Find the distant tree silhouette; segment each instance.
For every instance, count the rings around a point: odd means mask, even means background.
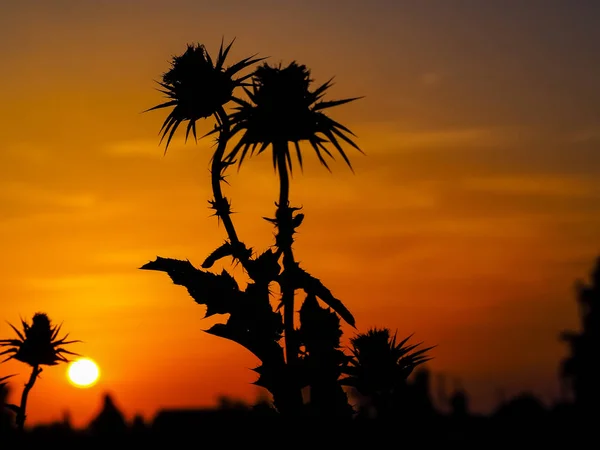
[[[79,341],[75,340],[67,341],[68,334],[61,338],[59,336],[61,325],[53,326],[46,313],[36,313],[33,317],[31,325],[22,319],[22,332],[9,323],[9,325],[17,335],[17,338],[0,340],[0,347],[7,347],[0,355],[9,355],[3,362],[12,359],[25,363],[32,368],[30,377],[23,390],[19,406],[11,404],[6,406],[16,412],[16,423],[19,430],[23,430],[26,417],[26,409],[28,396],[42,370],[42,365],[52,366],[60,363],[69,361],[65,355],[78,355],[62,347]]]
[[[469,405],[469,397],[467,391],[460,387],[457,387],[453,392],[450,397],[449,401],[450,407],[450,412],[453,417],[460,418],[464,418],[470,416]]]
[[[130,429],[133,434],[138,436],[141,435],[147,434],[149,430],[149,428],[144,419],[140,414],[136,414],[133,419],[131,425]]]
[[[525,423],[533,421],[537,421],[547,413],[547,410],[539,398],[532,394],[527,392],[525,392],[517,395],[498,407],[494,414],[495,417],[503,420],[508,420]]]
[[[562,363],[560,375],[572,391],[576,405],[580,411],[586,414],[597,414],[600,406],[600,256],[592,271],[589,284],[578,280],[576,286],[577,300],[580,311],[581,330],[577,332],[567,331],[562,333],[560,338],[569,344],[570,354]]]
[[[89,427],[92,432],[97,435],[108,435],[121,434],[128,430],[126,421],[123,414],[116,405],[111,395],[106,393],[103,399],[103,405],[99,413],[91,422]]]

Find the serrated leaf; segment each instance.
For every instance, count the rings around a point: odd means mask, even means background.
[[[240,291],[237,282],[227,271],[223,270],[221,274],[216,274],[195,268],[188,260],[184,261],[176,259],[157,257],[155,261],[150,262],[141,267],[142,270],[152,270],[166,272],[170,277],[174,284],[186,287],[191,297],[199,304],[207,305],[206,317],[216,314],[227,314],[232,312],[240,300]]]
[[[0,377],[0,388],[1,388],[7,385],[6,380],[16,375],[12,374],[11,375]],[[6,351],[1,353],[0,354],[0,355],[5,354],[8,352]]]
[[[324,308],[320,306],[314,294],[308,294],[301,307],[299,312],[300,320],[299,337],[309,354],[330,352],[340,346],[340,340],[342,332],[338,315],[329,308]]]
[[[342,302],[333,296],[330,290],[325,287],[321,281],[308,273],[297,265],[292,269],[291,278],[293,284],[296,289],[302,289],[308,294],[315,295],[327,304],[345,320],[349,324],[355,328],[355,319],[348,309],[344,306]]]
[[[248,261],[247,267],[250,277],[257,283],[269,283],[272,281],[276,280],[281,270],[281,266],[278,262],[279,257],[276,253],[269,249],[253,260]]]
[[[273,339],[261,339],[256,336],[252,332],[228,322],[227,324],[215,324],[209,329],[205,331],[206,333],[233,341],[244,347],[250,351],[264,363],[279,363],[283,364],[283,350]]]
[[[215,262],[225,257],[233,255],[233,246],[228,242],[226,242],[213,251],[205,260],[202,264],[202,268],[209,268],[213,266]]]

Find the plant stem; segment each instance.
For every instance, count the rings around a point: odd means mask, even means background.
[[[229,118],[221,106],[217,112],[218,117],[221,122],[221,128],[218,140],[217,149],[213,155],[211,167],[211,183],[216,205],[223,205],[227,200],[223,195],[221,187],[222,175],[224,167],[223,158],[228,141],[230,132],[230,127]],[[218,217],[222,220],[231,243],[234,247],[240,244],[237,234],[229,213],[224,211],[217,210]]]
[[[22,393],[20,407],[18,413],[16,417],[16,421],[17,427],[20,432],[24,432],[24,425],[26,417],[26,409],[28,397],[30,391],[33,387],[38,376],[42,370],[38,365],[34,365],[30,377],[24,388]]]
[[[303,404],[302,393],[297,382],[296,375],[298,359],[298,347],[294,323],[294,299],[295,291],[294,286],[289,278],[289,274],[296,264],[292,248],[293,239],[292,210],[289,206],[289,196],[290,186],[288,170],[286,166],[287,142],[273,143],[280,183],[280,189],[278,207],[276,214],[278,231],[277,241],[279,251],[283,253],[283,270],[280,283],[281,288],[284,319],[285,353],[289,376],[288,395],[292,414],[300,412]]]
[[[287,143],[275,143],[275,148],[273,150],[276,154],[280,185],[278,209],[276,216],[278,221],[278,231],[279,235],[278,243],[284,248],[279,248],[283,253],[283,265],[284,267],[282,285],[282,300],[284,311],[284,324],[286,348],[286,360],[288,364],[294,364],[298,356],[294,336],[294,290],[287,278],[286,273],[292,266],[295,262],[291,246],[292,241],[290,220],[287,216],[291,214],[289,207],[289,177],[286,165],[285,155]]]

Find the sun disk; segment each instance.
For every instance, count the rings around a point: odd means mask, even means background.
[[[70,382],[77,387],[85,388],[94,385],[97,381],[100,375],[100,372],[97,364],[92,360],[88,358],[81,358],[71,363],[68,368],[67,375]]]

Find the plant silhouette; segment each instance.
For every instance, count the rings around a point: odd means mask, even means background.
[[[359,147],[347,136],[352,134],[350,130],[327,116],[323,111],[329,108],[351,102],[358,98],[324,102],[323,97],[331,85],[331,80],[311,91],[310,71],[303,65],[293,62],[286,67],[274,67],[265,63],[257,68],[252,78],[252,90],[243,88],[251,101],[235,100],[239,105],[231,116],[233,125],[232,134],[243,133],[238,143],[227,156],[227,162],[233,162],[238,155],[240,166],[249,151],[253,153],[259,145],[257,153],[263,152],[270,146],[272,150],[273,165],[279,175],[280,189],[275,219],[266,219],[274,224],[278,231],[276,237],[277,254],[283,254],[283,272],[281,276],[282,304],[284,312],[284,324],[286,339],[286,358],[289,364],[295,364],[298,351],[298,343],[294,337],[294,293],[296,289],[294,275],[299,271],[292,252],[293,235],[304,219],[304,214],[293,214],[301,208],[292,208],[289,204],[290,178],[292,167],[290,144],[294,144],[299,163],[302,168],[301,141],[308,141],[325,167],[330,169],[322,153],[333,157],[325,144],[331,143],[351,168],[350,162],[339,142],[339,138],[360,151]],[[339,313],[354,327],[354,318],[345,308],[340,308]]]
[[[3,362],[13,359],[29,365],[32,369],[29,379],[22,392],[20,405],[8,404],[7,407],[16,413],[16,422],[18,430],[23,431],[26,418],[26,411],[28,396],[42,370],[42,365],[53,366],[63,362],[69,362],[65,355],[79,355],[63,348],[63,346],[79,342],[78,340],[67,341],[68,334],[61,338],[58,337],[61,329],[61,325],[53,326],[46,313],[35,313],[30,324],[22,319],[22,332],[9,322],[9,326],[16,332],[17,338],[0,340],[0,347],[7,347],[0,355],[10,355]]]
[[[215,314],[230,314],[226,322],[214,324],[207,332],[236,342],[251,351],[262,363],[255,370],[259,376],[255,383],[271,392],[275,408],[283,415],[295,417],[307,414],[351,417],[352,411],[338,378],[349,360],[340,347],[340,318],[355,327],[355,318],[320,280],[301,268],[292,252],[293,236],[305,217],[298,208],[290,206],[290,177],[293,169],[290,145],[294,145],[300,168],[303,160],[299,142],[308,141],[322,165],[329,169],[325,156],[333,158],[331,147],[353,168],[341,144],[345,143],[362,152],[353,140],[351,131],[325,114],[325,110],[354,101],[359,98],[327,101],[323,97],[331,86],[331,80],[311,90],[310,70],[294,61],[286,67],[263,64],[251,73],[233,80],[232,76],[262,59],[251,56],[224,70],[224,62],[233,42],[224,49],[222,43],[215,65],[203,45],[188,45],[186,52],[174,58],[160,85],[170,100],[148,110],[173,107],[161,127],[162,139],[167,136],[167,148],[178,125],[187,120],[186,141],[190,132],[196,137],[196,120],[213,116],[217,123],[205,136],[217,134],[217,148],[212,157],[211,176],[214,199],[208,203],[225,225],[228,239],[205,259],[200,270],[187,261],[159,257],[140,268],[166,272],[174,283],[185,287],[196,302],[206,306],[206,318]],[[277,230],[274,247],[258,254],[239,239],[230,216],[231,204],[220,191],[226,170],[237,162],[238,168],[247,156],[264,152],[271,147],[273,163],[279,178],[279,195],[274,218],[266,218]],[[225,268],[219,274],[207,271],[219,260],[226,257],[240,263],[250,279],[244,290],[231,275]],[[294,324],[295,296],[298,290],[304,291],[305,299],[300,308],[300,327]],[[272,283],[278,283],[281,296],[278,308],[271,306]],[[230,138],[241,135],[236,145],[224,156]],[[310,394],[308,405],[304,404],[302,390],[308,387]],[[237,105],[229,115],[224,110],[230,101]],[[238,88],[242,88],[248,99],[244,100],[235,95]]]
[[[6,376],[0,377],[0,390],[5,389],[8,383],[7,382],[8,379],[14,376],[15,375],[10,375]]]
[[[217,139],[217,147],[212,157],[211,178],[214,199],[209,202],[217,217],[222,220],[229,238],[228,247],[234,257],[244,262],[251,254],[239,240],[230,217],[231,206],[227,198],[222,195],[221,183],[224,179],[224,172],[228,165],[222,160],[230,134],[230,120],[223,106],[234,99],[234,90],[244,85],[251,74],[236,76],[242,70],[265,58],[247,57],[226,68],[225,63],[234,41],[225,46],[221,45],[215,62],[202,44],[188,45],[186,50],[182,55],[173,57],[170,70],[163,74],[159,91],[165,94],[169,100],[146,110],[145,112],[165,108],[172,108],[161,128],[161,143],[166,136],[165,154],[178,126],[187,120],[188,124],[185,135],[186,142],[191,131],[195,139],[197,139],[196,121],[214,116],[218,124],[219,135]]]
[[[420,348],[421,343],[407,345],[412,335],[397,343],[396,333],[392,336],[388,328],[372,328],[365,333],[361,333],[351,339],[351,352],[352,356],[344,371],[347,376],[341,380],[342,384],[353,387],[363,396],[368,398],[378,417],[388,417],[398,411],[398,407],[406,395],[407,385],[407,380],[415,368],[431,359],[427,354],[434,347]]]

